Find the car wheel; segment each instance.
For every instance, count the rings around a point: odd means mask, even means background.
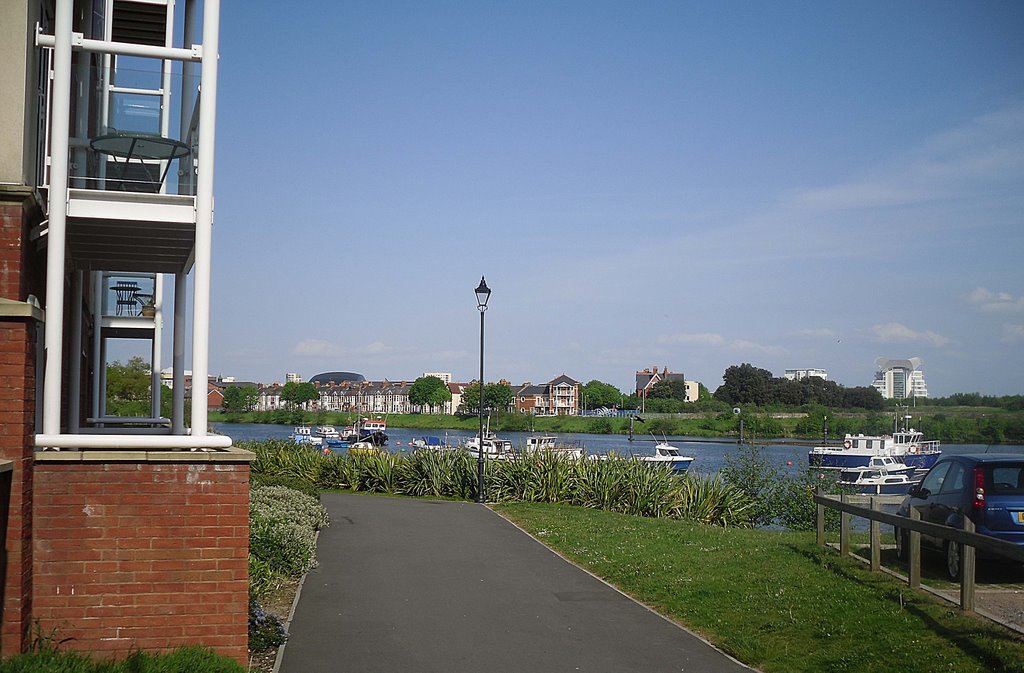
[[[906,561],[909,554],[909,532],[895,527],[894,532],[897,558],[902,561]]]
[[[951,580],[959,580],[961,576],[962,566],[962,550],[960,544],[947,541],[945,544],[946,569],[947,575]]]

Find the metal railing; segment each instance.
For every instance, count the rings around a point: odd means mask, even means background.
[[[885,523],[908,532],[908,583],[911,588],[921,588],[921,533],[962,545],[960,593],[960,608],[971,613],[975,610],[975,589],[976,551],[980,550],[1018,562],[1024,562],[1024,547],[975,532],[974,524],[969,517],[964,517],[964,527],[960,529],[920,520],[920,515],[916,507],[910,507],[910,517],[880,511],[881,505],[902,503],[904,496],[859,496],[855,495],[829,496],[820,492],[813,497],[817,507],[817,522],[816,541],[819,546],[825,546],[825,509],[834,509],[840,511],[840,529],[839,552],[841,556],[850,555],[850,539],[853,515],[869,520],[870,557],[869,564],[872,571],[881,570],[881,524]]]

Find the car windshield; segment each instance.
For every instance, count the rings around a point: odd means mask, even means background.
[[[986,482],[992,494],[1024,495],[1024,462],[1016,463],[998,464],[986,466]]]

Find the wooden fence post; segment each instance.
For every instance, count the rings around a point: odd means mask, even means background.
[[[975,594],[976,550],[972,545],[964,544],[961,548],[961,578],[960,597],[962,610],[972,613],[975,609]],[[969,517],[964,516],[963,531],[971,533],[975,532],[975,525]],[[949,544],[957,544],[950,540]]]
[[[919,588],[921,584],[921,560],[920,533],[916,531],[909,531],[908,582],[911,588]],[[915,521],[920,521],[920,513],[917,508],[911,505],[909,509],[910,518]]]
[[[851,520],[851,516],[848,512],[842,511],[840,515],[840,556],[847,556],[849,553],[850,536]],[[840,498],[842,503],[847,503],[848,499],[848,495],[844,493]]]
[[[825,530],[826,508],[825,504],[817,503],[816,530],[816,544],[819,546],[825,546]],[[823,491],[819,486],[816,490],[816,494],[820,497],[823,497]]]
[[[880,548],[881,544],[880,531],[880,522],[873,519],[870,522],[870,569],[876,572],[880,570]],[[873,512],[879,511],[880,506],[875,497],[870,497],[870,507]]]

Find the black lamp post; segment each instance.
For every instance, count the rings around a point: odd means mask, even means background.
[[[481,503],[485,502],[484,483],[484,421],[483,417],[484,401],[484,315],[491,292],[482,276],[479,286],[475,290],[480,316],[480,366],[479,389],[479,425],[478,448],[478,489],[476,502]]]

